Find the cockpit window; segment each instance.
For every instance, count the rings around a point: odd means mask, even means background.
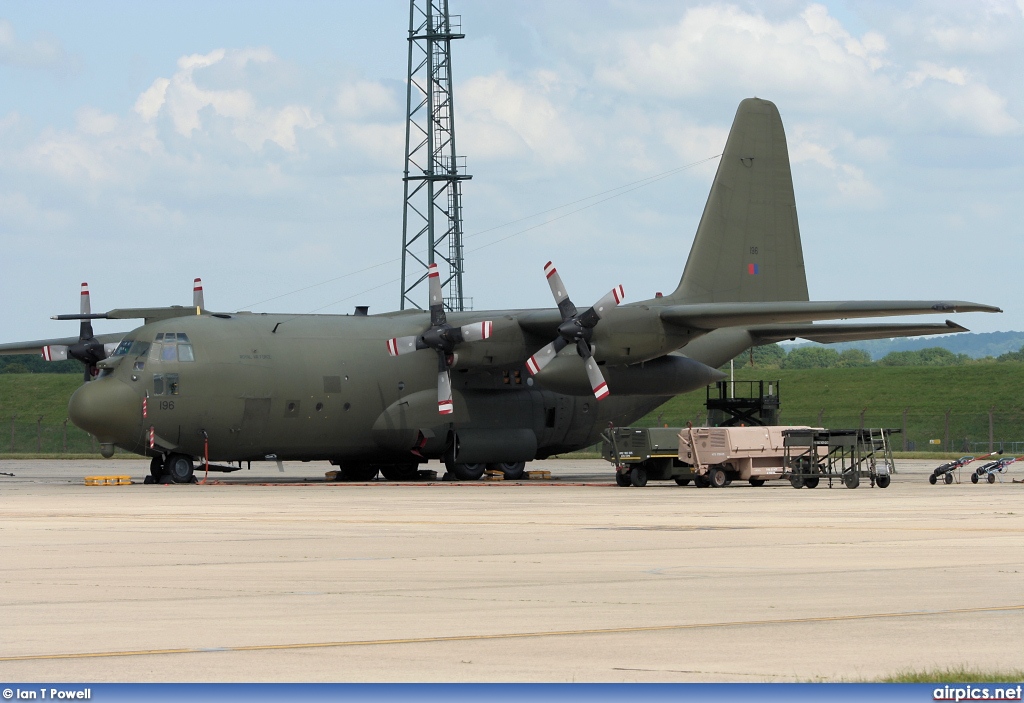
[[[150,348],[150,343],[141,341],[134,341],[128,353],[133,356],[138,357],[145,356],[148,352]]]
[[[179,362],[191,362],[195,360],[192,346],[188,337],[185,333],[171,333],[158,333],[152,346],[149,350],[149,357],[150,361]]]
[[[130,348],[134,341],[129,339],[123,339],[118,345],[111,356],[113,357],[120,356],[127,354]]]

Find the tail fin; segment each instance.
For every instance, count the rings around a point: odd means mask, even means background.
[[[781,118],[775,104],[765,100],[750,98],[740,102],[679,286],[668,298],[681,303],[784,301],[807,301],[808,294],[787,145]]]

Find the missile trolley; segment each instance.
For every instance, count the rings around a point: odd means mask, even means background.
[[[948,485],[954,482],[960,483],[960,469],[968,464],[978,460],[984,460],[1003,453],[1003,449],[977,457],[971,456],[964,456],[953,461],[947,462],[935,468],[928,478],[930,484],[935,485],[940,481]]]
[[[976,484],[980,482],[984,475],[988,483],[995,483],[997,479],[997,474],[1002,474],[1007,472],[1007,467],[1013,463],[1024,459],[1024,457],[1008,457],[984,464],[976,469],[976,470],[971,476],[972,483]],[[998,480],[1002,481],[1001,476]]]

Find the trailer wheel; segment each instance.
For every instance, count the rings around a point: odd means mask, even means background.
[[[988,473],[988,481],[990,484],[995,483],[996,479],[996,477],[994,473],[990,473],[989,475]]]
[[[804,479],[804,484],[808,489],[813,489],[818,487],[820,479],[818,476],[813,476]]]
[[[691,483],[691,479],[687,478],[674,478],[675,482],[680,486],[686,486]]]
[[[694,480],[694,484],[699,488],[707,488],[711,485],[706,474],[695,476]]]
[[[846,487],[850,489],[854,489],[858,487],[860,483],[860,475],[855,471],[847,471],[843,477],[843,482]]]
[[[804,477],[798,474],[794,474],[790,476],[790,482],[793,488],[798,489],[802,488],[805,484]]]
[[[616,470],[615,474],[615,478],[616,484],[620,487],[629,487],[632,485],[630,475],[628,472],[623,472]]]
[[[758,487],[764,486],[766,482],[764,479],[760,479],[750,478],[748,481],[751,486]]]
[[[945,484],[952,484],[954,479],[952,473],[946,473],[943,480]]]
[[[979,475],[975,473],[971,475],[971,479],[972,483],[977,484],[979,479]]]
[[[707,475],[710,487],[718,488],[726,486],[728,481],[728,477],[723,469],[719,467],[711,467]]]
[[[630,481],[632,486],[637,487],[644,487],[647,483],[647,474],[646,470],[640,467],[635,467],[630,470]]]
[[[937,477],[933,474],[929,475],[928,480],[931,485],[936,485],[937,481]]]
[[[891,477],[887,475],[881,475],[876,477],[876,485],[880,488],[886,488],[890,485]]]

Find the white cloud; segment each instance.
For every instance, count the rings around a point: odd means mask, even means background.
[[[39,38],[32,42],[25,42],[18,39],[13,26],[9,20],[0,19],[0,65],[4,64],[25,68],[59,70],[66,70],[70,65],[69,57],[59,42],[50,38]]]
[[[563,163],[577,161],[584,156],[577,141],[575,125],[571,128],[566,119],[570,115],[563,109],[571,87],[560,83],[552,72],[536,72],[525,81],[515,81],[502,72],[489,75],[473,77],[460,87],[458,94],[460,118],[459,125],[460,144],[466,147],[465,152],[481,158],[516,158],[526,156],[547,163]]]

